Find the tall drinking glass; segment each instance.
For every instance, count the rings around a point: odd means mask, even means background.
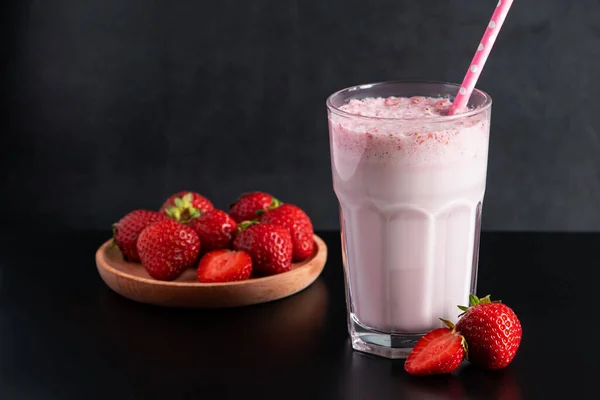
[[[459,311],[456,305],[468,305],[469,294],[475,292],[476,286],[482,203],[485,191],[491,107],[491,97],[476,89],[470,98],[468,111],[453,116],[413,112],[421,101],[449,103],[460,87],[456,84],[432,82],[383,82],[346,88],[331,95],[327,100],[333,185],[340,205],[340,220],[349,332],[354,349],[390,358],[405,358],[419,338],[428,331],[443,326],[439,317],[456,322]],[[369,98],[389,99],[382,105],[397,106],[400,111],[393,117],[367,116],[363,113],[349,111],[348,104],[359,104]],[[371,110],[371,114],[386,115],[378,110]]]

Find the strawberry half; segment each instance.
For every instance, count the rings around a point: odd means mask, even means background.
[[[514,359],[522,338],[522,327],[518,318],[512,309],[499,301],[492,302],[489,295],[481,299],[471,294],[470,299],[470,307],[458,306],[464,312],[456,325],[456,329],[464,336],[469,346],[469,361],[478,366],[490,370],[497,370],[505,367]]]
[[[234,240],[233,245],[235,250],[248,252],[253,262],[253,268],[258,274],[265,275],[273,275],[289,271],[291,269],[293,249],[291,236],[288,230],[279,226],[268,224],[259,224],[247,221],[239,225],[241,231]]]
[[[449,327],[436,329],[428,333],[417,342],[406,360],[404,367],[407,372],[412,375],[420,376],[451,373],[459,367],[466,354],[466,345],[464,337],[457,333],[455,327],[450,321],[442,320]]]
[[[155,279],[167,281],[175,279],[181,275],[185,269],[194,266],[198,256],[200,247],[200,240],[194,230],[178,222],[168,219],[149,226],[143,230],[138,239],[137,248],[142,263],[149,275]]]
[[[259,218],[260,224],[273,224],[287,228],[292,236],[293,246],[293,261],[303,261],[312,255],[314,247],[314,243],[313,234],[314,234],[312,222],[305,212],[297,206],[289,204],[284,204],[279,207],[262,212]]]
[[[145,210],[135,210],[126,215],[113,225],[113,229],[114,243],[118,246],[126,260],[139,263],[140,259],[137,249],[137,244],[138,238],[142,231],[148,226],[156,222],[167,219],[166,215],[157,212]]]
[[[212,251],[204,255],[201,259],[198,266],[198,280],[203,283],[229,282],[245,280],[250,277],[252,270],[252,261],[250,256],[246,253],[242,251],[233,251],[224,249]]]
[[[188,224],[199,236],[201,243],[201,253],[204,254],[212,250],[225,249],[230,248],[238,224],[226,213],[221,210],[215,209],[204,213],[197,218],[191,220]]]
[[[203,213],[214,209],[213,204],[205,197],[195,192],[185,191],[181,191],[169,197],[160,208],[160,212],[166,214],[171,218],[184,223],[196,218]]]
[[[238,223],[248,220],[252,220],[258,217],[257,212],[275,208],[281,205],[280,201],[267,193],[261,192],[251,192],[242,194],[238,200],[229,206],[229,214]]]

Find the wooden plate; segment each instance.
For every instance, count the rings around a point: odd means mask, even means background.
[[[98,272],[105,283],[118,294],[135,301],[169,307],[192,308],[220,308],[242,306],[268,302],[292,295],[304,289],[314,282],[323,270],[327,257],[327,248],[322,239],[314,235],[315,249],[313,255],[303,262],[293,264],[291,271],[268,277],[254,278],[244,281],[224,283],[198,283],[195,269],[186,270],[177,280],[167,282],[156,280],[150,277],[141,264],[126,262],[118,248],[111,246],[112,239],[104,243],[96,252],[96,261]]]

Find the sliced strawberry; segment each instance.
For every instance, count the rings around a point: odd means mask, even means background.
[[[215,250],[208,253],[201,258],[198,268],[198,281],[205,283],[226,282],[246,280],[250,277],[252,270],[252,261],[250,257],[246,252],[240,251],[233,251],[224,249],[222,250]]]
[[[405,369],[409,374],[419,376],[451,373],[459,367],[466,354],[466,343],[464,339],[460,334],[456,332],[451,322],[443,321],[450,327],[436,329],[428,333],[417,342],[405,363]]]

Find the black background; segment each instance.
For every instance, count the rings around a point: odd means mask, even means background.
[[[34,222],[39,226],[102,229],[133,208],[157,208],[168,194],[182,189],[199,190],[222,208],[244,190],[262,189],[305,208],[319,229],[338,228],[337,205],[331,186],[325,100],[332,91],[354,84],[393,79],[461,80],[497,0],[344,0],[162,1],[140,0],[56,0],[36,1],[3,1],[1,16],[3,65],[1,98],[2,110],[0,220]],[[598,105],[600,54],[600,6],[597,0],[516,0],[478,84],[494,98],[490,163],[484,214],[484,229],[519,230],[595,230],[600,228],[600,146]]]

